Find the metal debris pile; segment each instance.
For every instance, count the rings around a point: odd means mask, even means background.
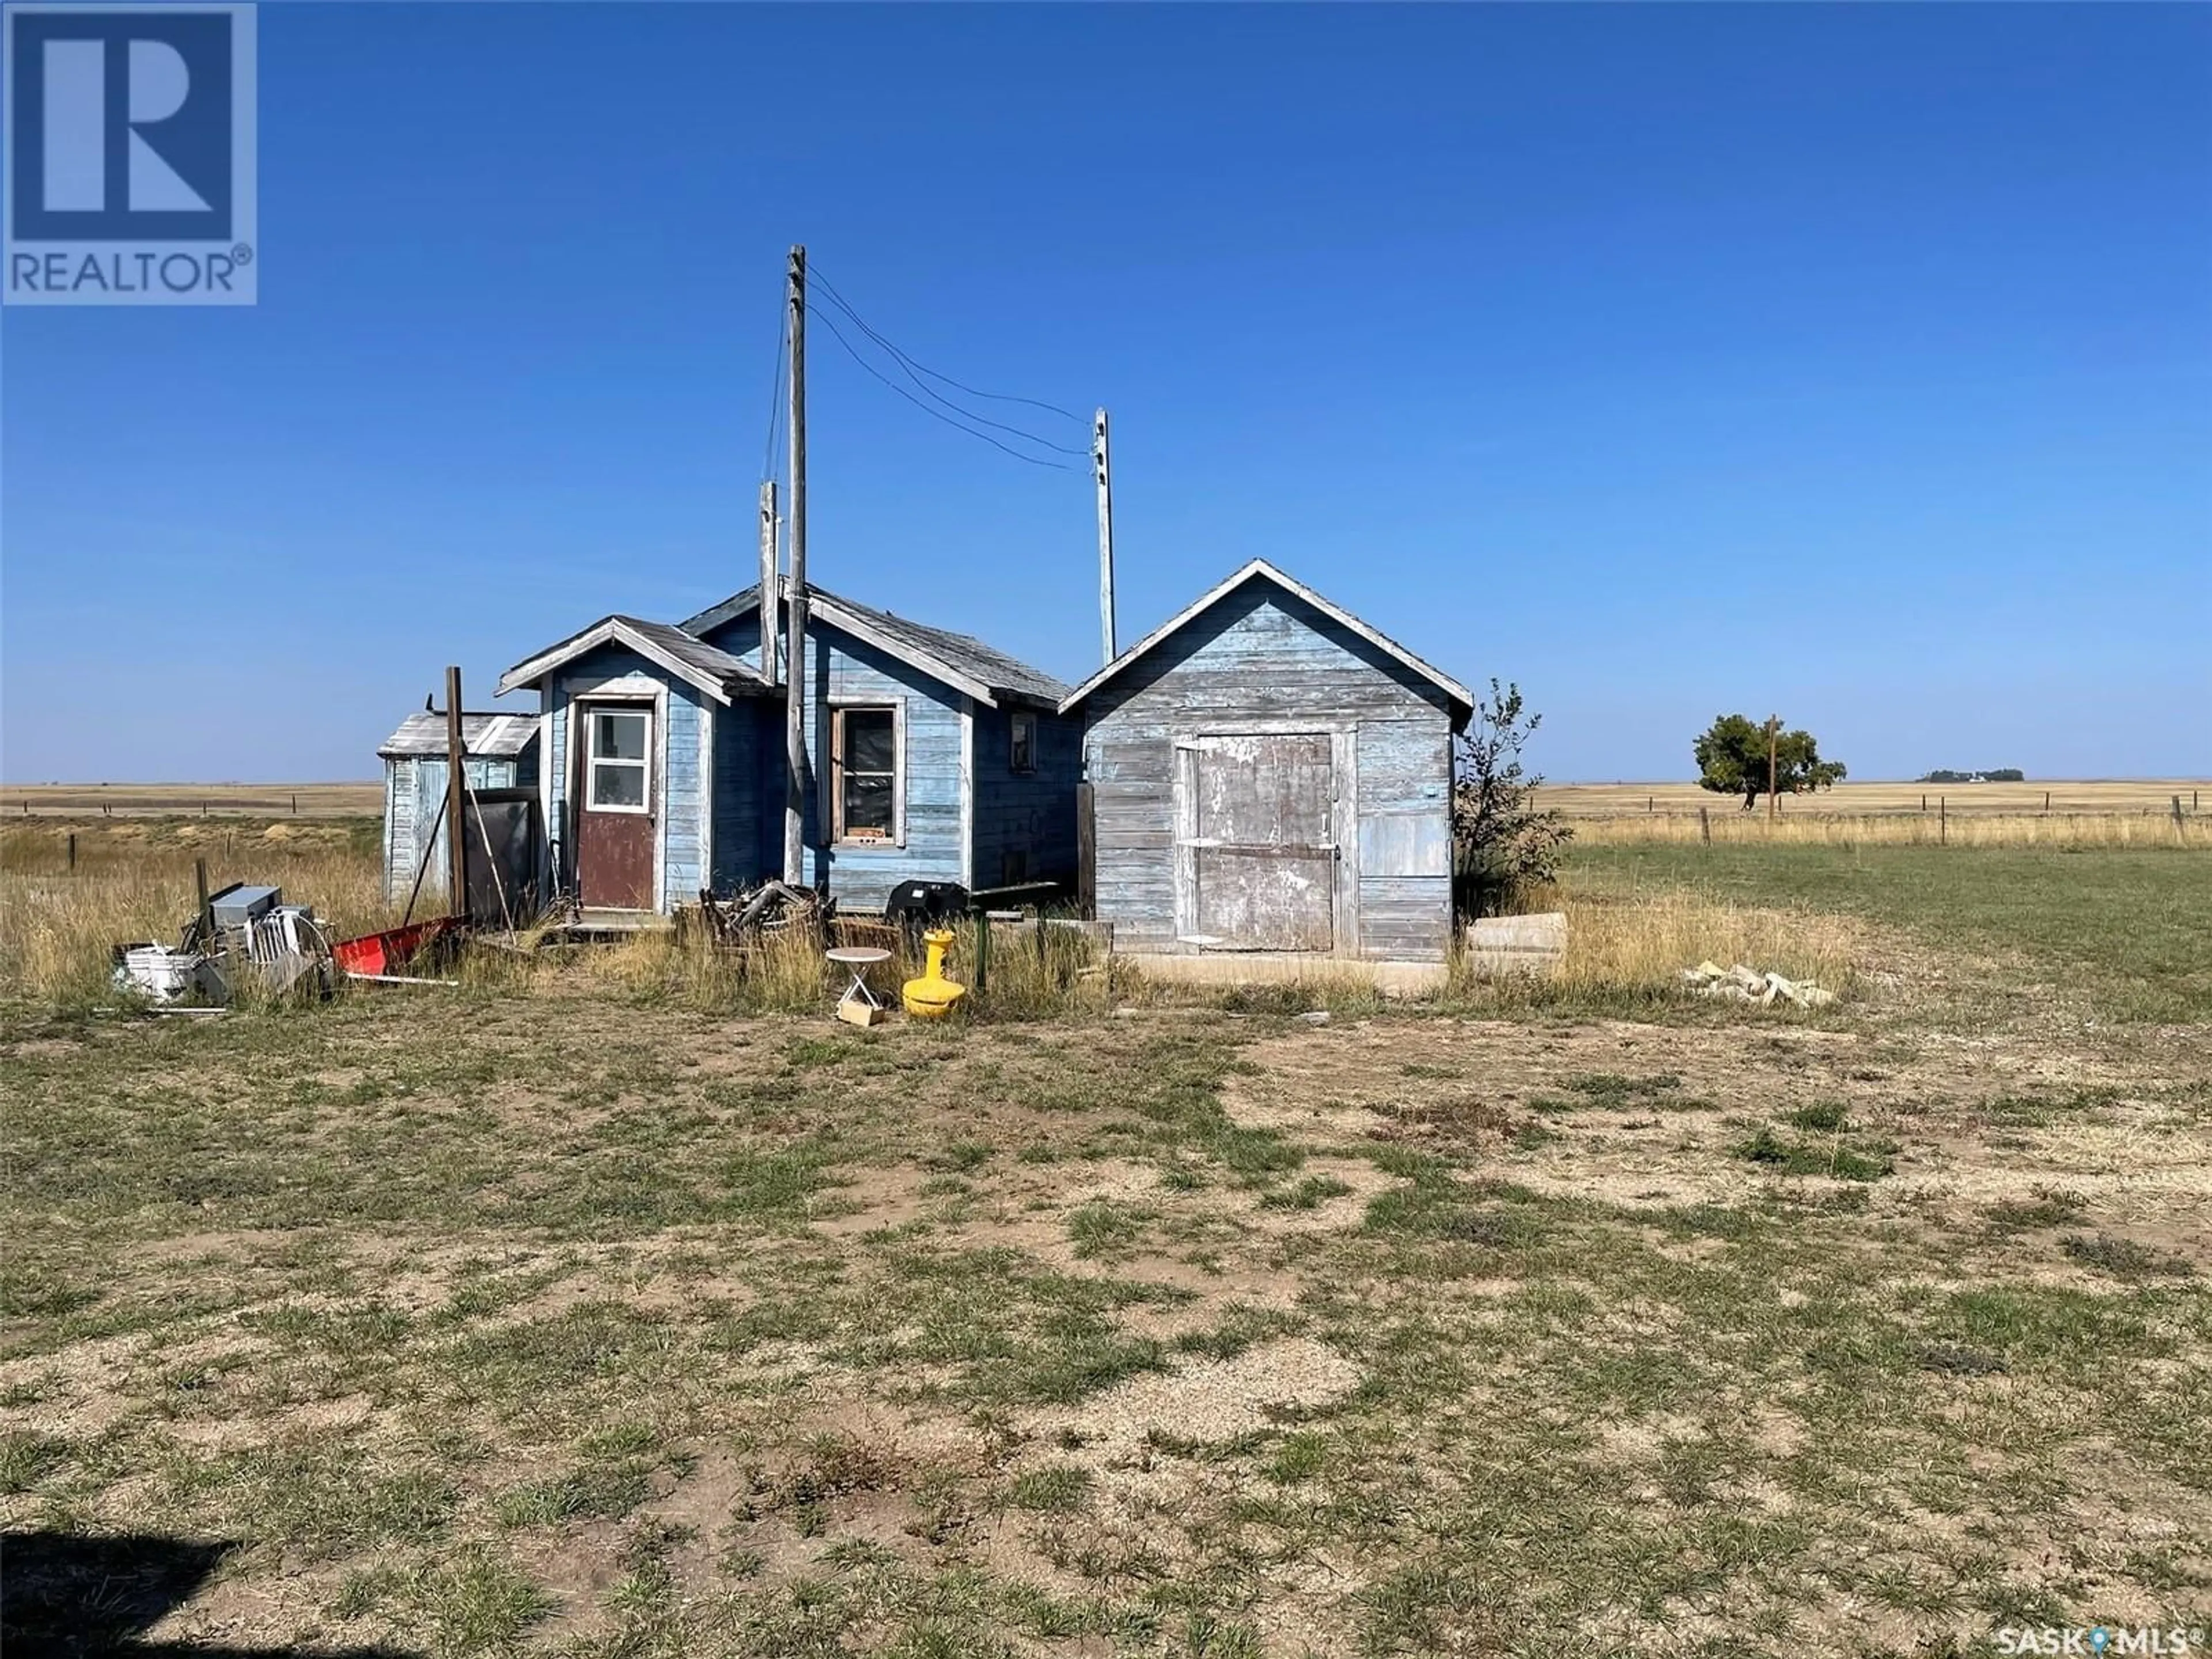
[[[239,883],[210,896],[183,928],[174,948],[151,941],[117,945],[113,951],[113,979],[118,987],[158,1006],[227,1006],[246,976],[257,977],[270,992],[328,995],[337,978],[331,943],[310,906],[284,904],[281,888]]]
[[[1816,1007],[1835,1001],[1836,993],[1810,981],[1793,981],[1775,972],[1762,973],[1741,963],[1725,969],[1708,960],[1683,971],[1682,980],[1693,994],[1721,1000],[1753,1002],[1770,1006],[1779,1000],[1803,1007]]]

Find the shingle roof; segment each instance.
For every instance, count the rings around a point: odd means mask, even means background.
[[[810,583],[807,595],[825,620],[854,631],[927,672],[944,676],[948,670],[956,683],[963,677],[985,688],[994,698],[1006,696],[1054,707],[1069,689],[1056,678],[969,635],[933,627],[842,598]],[[760,601],[757,583],[682,623],[681,629],[699,635],[757,611]]]
[[[537,733],[536,716],[464,712],[462,722],[465,754],[470,757],[502,758],[518,756]],[[380,757],[444,757],[447,752],[447,724],[445,714],[420,710],[408,717],[377,751]]]
[[[726,703],[733,691],[762,690],[763,684],[754,667],[681,628],[618,614],[606,617],[507,670],[498,684],[500,696],[535,682],[562,664],[609,642],[624,644],[644,654]]]

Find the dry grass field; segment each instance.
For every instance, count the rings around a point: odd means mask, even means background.
[[[1559,979],[1386,1006],[1347,985],[1175,1000],[1139,983],[1021,980],[957,1027],[836,1025],[826,978],[763,985],[665,939],[464,984],[173,1022],[112,1012],[69,943],[174,910],[195,855],[366,917],[375,906],[374,826],[179,823],[84,829],[73,877],[46,824],[0,839],[1,1490],[7,1651],[568,1656],[1995,1655],[2004,1631],[2212,1623],[2212,848],[1585,844],[1562,884],[1575,941]],[[1700,955],[1823,975],[1844,998],[1810,1014],[1690,999],[1674,975]]]
[[[14,785],[0,790],[0,820],[34,817],[161,817],[182,816],[325,818],[374,816],[383,811],[383,786],[374,780],[359,782],[253,784],[79,784]]]
[[[2037,781],[2028,782],[1938,785],[1908,782],[1847,782],[1812,795],[1781,798],[1783,812],[1858,816],[1933,812],[1945,800],[1952,815],[2029,816],[2049,812],[2077,815],[2166,815],[2177,796],[2186,812],[2197,812],[2202,795],[2212,794],[2212,779]],[[1740,800],[1706,791],[1692,781],[1667,783],[1551,783],[1540,789],[1540,804],[1577,817],[1625,817],[1656,812],[1695,815],[1701,805],[1713,811],[1740,810]]]
[[[1539,793],[1539,804],[1565,814],[1585,844],[1708,842],[1727,845],[1929,846],[2142,848],[2212,843],[2212,785],[2198,779],[1966,785],[1846,784],[1808,796],[1782,796],[1771,822],[1763,799],[1755,811],[1744,811],[1740,798],[1723,797],[1691,784],[1546,785]]]

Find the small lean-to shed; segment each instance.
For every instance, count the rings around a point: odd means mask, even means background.
[[[1362,621],[1263,561],[1253,561],[1075,690],[1060,708],[1081,716],[1095,916],[1115,924],[1117,947],[1171,954],[1211,951],[1278,952],[1395,962],[1438,963],[1449,953],[1452,924],[1450,838],[1451,744],[1474,709],[1472,693]]]
[[[382,879],[387,903],[404,903],[415,887],[417,866],[427,847],[432,865],[422,878],[421,901],[443,905],[446,881],[440,814],[446,797],[448,770],[447,725],[444,714],[424,711],[410,715],[377,750],[386,767]],[[478,792],[538,787],[537,718],[525,715],[464,713],[465,774],[469,786]]]

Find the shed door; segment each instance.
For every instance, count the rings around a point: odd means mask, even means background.
[[[652,739],[653,720],[651,706],[631,704],[580,704],[579,712],[584,732],[578,788],[577,877],[580,901],[587,907],[636,909],[654,908],[656,826]]]
[[[1207,736],[1178,746],[1176,782],[1178,837],[1178,935],[1208,949],[1328,951],[1334,948],[1333,915],[1338,852],[1333,836],[1334,785],[1330,733]]]

